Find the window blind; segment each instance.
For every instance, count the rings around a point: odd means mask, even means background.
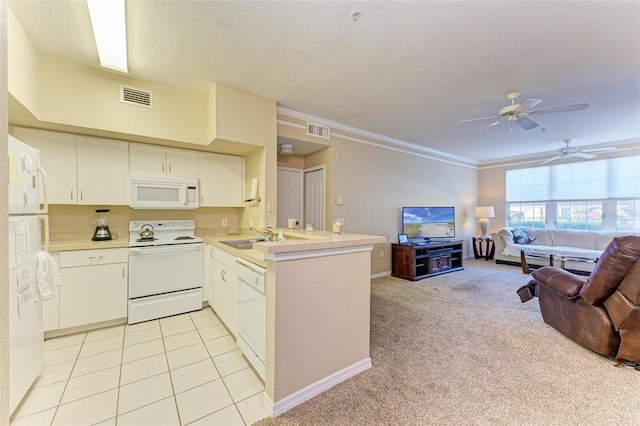
[[[640,156],[633,156],[602,160],[590,161],[534,168],[510,170],[506,171],[506,202],[512,202],[561,200],[580,200],[622,198],[640,198]]]

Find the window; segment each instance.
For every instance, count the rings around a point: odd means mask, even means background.
[[[509,216],[508,220],[509,226],[525,227],[543,229],[545,228],[546,216],[546,207],[545,203],[535,203],[509,203]]]
[[[640,231],[640,200],[620,200],[616,202],[616,229],[623,231]]]
[[[640,232],[640,156],[609,159],[506,171],[506,196],[508,217],[506,219],[508,226],[518,226],[536,228],[552,228],[597,231],[623,231]]]

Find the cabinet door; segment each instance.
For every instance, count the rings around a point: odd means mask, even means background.
[[[174,176],[191,177],[198,178],[198,152],[190,150],[173,148],[166,148],[167,175]]]
[[[166,175],[167,170],[166,159],[166,148],[162,146],[150,145],[151,144],[129,143],[129,153],[130,159],[129,170],[130,174],[151,175],[157,175],[162,176]]]
[[[78,189],[81,194],[77,204],[100,205],[129,205],[129,146],[128,142],[89,137],[77,136]]]
[[[78,194],[76,180],[76,136],[70,134],[15,127],[14,136],[25,143],[40,150],[40,162],[47,175],[47,181],[48,203],[53,204],[77,204]]]
[[[203,302],[208,302],[210,306],[212,302],[213,286],[214,268],[213,253],[213,245],[209,244],[205,244],[203,252],[203,282],[204,280],[202,293],[203,295]]]
[[[237,279],[235,271],[231,268],[224,265],[214,258],[214,267],[213,290],[212,301],[211,306],[230,331],[235,335],[237,334]]]
[[[127,317],[127,283],[128,267],[126,263],[118,263],[105,265],[61,268],[60,309],[60,328],[67,328]]]
[[[199,171],[201,202],[201,207],[243,207],[244,172],[244,158],[218,154],[199,152]]]

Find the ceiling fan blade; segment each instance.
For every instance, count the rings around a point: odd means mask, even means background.
[[[544,164],[545,164],[553,161],[560,158],[563,158],[563,156],[557,156],[546,160],[541,163]]]
[[[580,104],[575,104],[555,107],[545,108],[538,109],[527,112],[527,115],[553,113],[571,111],[583,110],[589,107],[589,103],[582,103]]]
[[[522,103],[516,108],[515,107],[515,111],[520,112],[524,112],[529,110],[537,105],[543,101],[540,99],[528,99]]]
[[[496,121],[496,122],[491,123],[484,126],[476,130],[471,132],[472,133],[468,133],[468,135],[472,135],[477,133],[484,129],[494,126],[500,123],[500,121]]]
[[[521,127],[526,130],[530,130],[536,127],[538,127],[538,124],[531,120],[525,117],[521,117],[517,120],[515,120],[515,123],[519,125]]]
[[[459,123],[469,122],[483,120],[494,119],[498,119],[502,117],[500,116],[493,116],[489,117],[486,117],[470,119],[467,119],[459,121]]]
[[[595,158],[597,156],[593,154],[589,154],[581,152],[577,152],[572,155],[574,156],[582,158],[587,159]]]

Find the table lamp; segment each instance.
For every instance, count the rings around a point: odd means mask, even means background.
[[[494,208],[493,206],[479,206],[475,208],[475,215],[479,223],[483,238],[488,238],[488,231],[491,221],[491,219],[495,217]]]

